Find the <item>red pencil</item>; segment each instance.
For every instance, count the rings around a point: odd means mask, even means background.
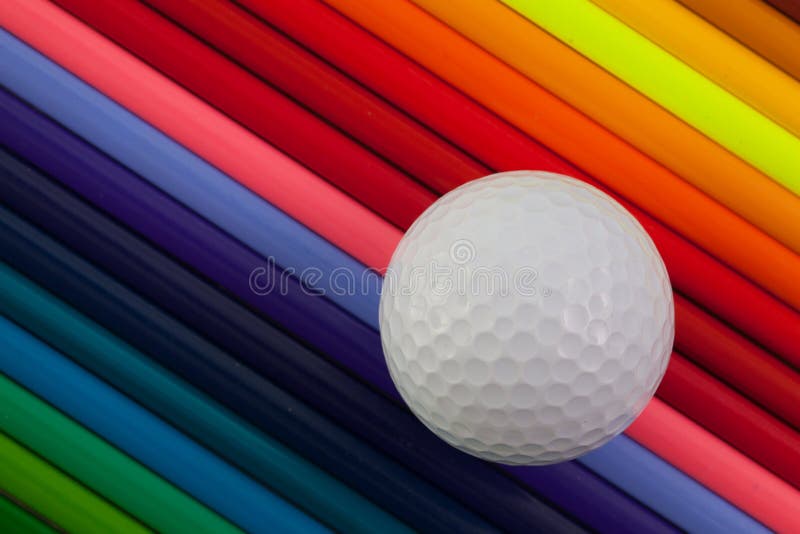
[[[237,0],[243,5],[320,56],[491,167],[493,171],[524,169],[539,169],[571,175],[599,187],[622,203],[647,229],[665,260],[674,288],[795,367],[800,369],[800,343],[795,342],[800,328],[800,314],[606,188],[590,177],[412,61],[322,3],[311,0]],[[442,193],[460,185],[460,180],[428,181],[429,186]]]

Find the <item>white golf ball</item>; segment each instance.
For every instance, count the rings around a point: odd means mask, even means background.
[[[672,293],[666,269],[650,237],[633,216],[608,195],[573,178],[545,172],[521,171],[493,175],[464,185],[440,198],[419,217],[402,239],[391,260],[380,304],[381,341],[391,375],[408,407],[430,430],[458,449],[481,458],[507,464],[542,465],[568,460],[601,446],[626,428],[650,401],[666,369],[674,338],[674,315]]]

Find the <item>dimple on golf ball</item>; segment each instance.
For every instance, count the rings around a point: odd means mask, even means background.
[[[651,239],[635,218],[607,194],[572,178],[545,172],[522,171],[497,174],[471,182],[443,196],[422,214],[403,237],[391,259],[379,308],[382,344],[392,379],[411,410],[427,427],[448,443],[469,454],[505,464],[542,465],[572,459],[605,443],[627,427],[651,399],[665,371],[673,344],[674,320],[672,293],[666,269]]]

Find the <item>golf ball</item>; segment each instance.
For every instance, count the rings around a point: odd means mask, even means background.
[[[431,431],[456,448],[484,459],[507,464],[543,465],[572,459],[604,444],[627,427],[651,399],[667,367],[674,336],[674,309],[668,274],[652,240],[633,216],[605,193],[572,178],[547,172],[520,171],[497,174],[464,185],[440,198],[419,217],[400,242],[389,265],[380,305],[381,341],[392,379],[411,410]]]

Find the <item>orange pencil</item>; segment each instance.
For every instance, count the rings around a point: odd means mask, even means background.
[[[716,26],[741,42],[789,74],[800,80],[800,26],[764,2],[757,0],[677,0]]]
[[[495,0],[473,0],[456,4],[439,2],[435,0],[412,0],[424,9],[534,81],[583,112],[645,153],[796,252],[800,254],[800,198],[617,78],[547,33]]]

